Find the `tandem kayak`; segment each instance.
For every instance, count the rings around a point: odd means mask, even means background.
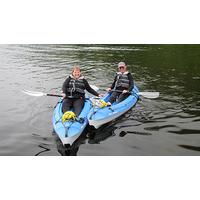
[[[79,136],[81,135],[85,128],[88,124],[87,114],[88,114],[92,107],[92,104],[90,100],[88,99],[85,100],[84,106],[80,114],[77,119],[78,120],[72,120],[65,122],[62,121],[63,112],[62,111],[62,99],[60,99],[56,106],[54,110],[53,115],[52,121],[54,130],[60,139],[63,145],[70,144],[68,145],[72,145]]]
[[[125,113],[134,106],[137,102],[139,98],[138,94],[139,92],[138,88],[135,85],[133,89],[131,92],[131,93],[126,99],[119,103],[115,102],[110,106],[108,106],[101,108],[97,107],[93,107],[90,111],[88,115],[88,119],[90,127],[91,126],[93,126],[97,129],[101,126],[119,117]],[[109,92],[101,99],[103,100],[107,103],[111,95],[111,92]]]

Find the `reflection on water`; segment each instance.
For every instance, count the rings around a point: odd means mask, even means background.
[[[63,145],[59,138],[57,137],[55,138],[58,151],[62,156],[76,156],[79,150],[79,147],[87,143],[88,144],[99,144],[105,140],[110,137],[115,136],[114,130],[117,128],[111,124],[113,123],[110,123],[98,129],[97,130],[92,127],[87,127],[83,134],[74,142],[72,146],[68,145],[63,146]]]
[[[79,144],[78,140],[71,146],[63,146],[63,145],[59,138],[57,136],[56,139],[56,143],[57,149],[60,154],[60,155],[65,156],[76,156],[79,149],[79,148],[80,142]]]
[[[90,131],[88,131],[89,136],[88,143],[91,144],[99,144],[103,141],[110,137],[115,136],[115,130],[118,128],[116,127],[111,123],[108,124],[103,126],[96,130],[94,129],[90,129]]]
[[[50,151],[50,149],[46,147],[45,148],[45,144],[41,144],[37,146],[40,147],[42,149],[44,149],[36,154],[34,155],[37,156],[45,152]]]
[[[96,155],[199,155],[200,128],[199,124],[200,118],[200,86],[199,82],[200,78],[200,45],[62,45],[0,45],[0,87],[2,95],[0,97],[0,106],[1,110],[0,115],[0,155]],[[114,77],[117,67],[118,61],[125,61],[130,71],[133,75],[135,82],[141,91],[157,91],[161,94],[159,98],[152,100],[141,97],[140,100],[134,108],[119,119],[96,131],[88,129],[71,152],[67,148],[62,149],[52,133],[52,128],[51,119],[54,107],[58,100],[57,98],[47,97],[34,98],[21,93],[22,88],[35,91],[60,93],[61,87],[64,80],[69,75],[74,64],[80,64],[83,73],[91,84],[98,86],[102,91],[110,85]]]
[[[184,145],[178,145],[181,147],[187,149],[196,151],[200,151],[200,146],[196,146]]]

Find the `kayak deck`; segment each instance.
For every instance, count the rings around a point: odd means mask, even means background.
[[[94,126],[96,129],[105,124],[121,116],[122,115],[134,106],[137,102],[139,97],[137,93],[139,92],[138,88],[135,86],[132,91],[132,95],[131,93],[126,99],[119,103],[115,102],[110,106],[108,106],[101,108],[97,107],[92,108],[88,115],[88,117],[89,125]],[[108,102],[109,99],[111,94],[109,92],[101,99],[107,102]]]
[[[54,130],[55,132],[58,136],[63,144],[63,145],[68,144],[72,145],[75,140],[79,137],[84,130],[88,123],[87,115],[89,112],[92,106],[90,100],[88,99],[86,100],[85,101],[84,106],[79,116],[78,115],[78,120],[74,121],[75,120],[72,121],[62,122],[62,114],[63,116],[62,107],[62,100],[59,101],[54,110],[53,115],[52,121]]]

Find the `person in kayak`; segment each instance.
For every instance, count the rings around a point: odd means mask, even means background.
[[[134,82],[133,77],[129,71],[128,71],[125,63],[123,62],[119,62],[118,67],[118,71],[110,88],[107,89],[107,91],[112,92],[111,96],[110,97],[109,102],[107,102],[108,107],[109,106],[114,102],[115,102],[117,98],[118,103],[119,102],[123,101],[125,99],[129,96],[129,92],[134,88]]]
[[[90,86],[87,80],[82,76],[80,67],[78,66],[74,66],[71,74],[64,82],[62,88],[62,94],[63,98],[62,109],[63,113],[64,113],[71,110],[71,107],[77,117],[81,112],[84,105],[85,95],[85,91],[83,90],[87,90],[90,93],[96,96],[100,97],[101,95],[93,89]]]

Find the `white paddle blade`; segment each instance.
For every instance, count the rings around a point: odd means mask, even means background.
[[[147,98],[152,98],[152,99],[160,97],[159,96],[159,92],[141,92],[137,93],[137,94]]]
[[[46,94],[42,92],[38,92],[26,90],[22,90],[22,92],[28,95],[33,96],[40,97],[41,96],[45,96]]]
[[[98,87],[94,85],[91,85],[89,86],[97,92],[99,89]]]

